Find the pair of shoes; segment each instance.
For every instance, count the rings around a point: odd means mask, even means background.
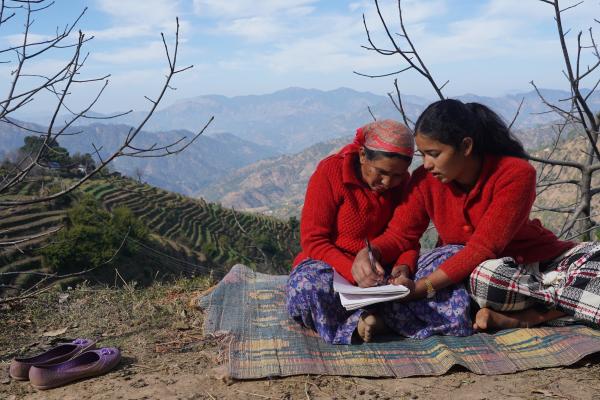
[[[121,356],[119,349],[110,347],[106,348],[94,349],[83,352],[71,359],[58,364],[37,366],[33,366],[30,370],[29,375],[30,382],[33,387],[37,389],[43,390],[61,386],[80,379],[101,375],[111,370],[119,363]]]
[[[10,367],[10,374],[14,379],[23,380],[29,379],[31,384],[34,388],[43,390],[57,387],[84,378],[101,375],[112,369],[119,363],[121,356],[119,349],[115,348],[107,348],[95,349],[95,342],[85,339],[78,339],[71,343],[60,344],[44,353],[28,358],[14,359]]]
[[[9,374],[14,380],[29,380],[29,369],[35,365],[43,365],[56,364],[70,359],[84,351],[95,348],[95,341],[87,339],[77,339],[70,343],[60,343],[47,351],[32,357],[24,358],[16,358],[10,363]]]

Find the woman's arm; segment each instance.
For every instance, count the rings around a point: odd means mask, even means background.
[[[419,249],[419,240],[429,224],[430,219],[425,207],[423,197],[419,184],[424,177],[422,171],[417,170],[413,175],[406,191],[406,195],[397,207],[384,233],[372,241],[373,247],[377,260],[385,264],[390,264],[394,262],[396,266],[404,265],[408,268],[409,276],[414,275]],[[366,248],[357,253],[352,268],[356,275],[367,270],[369,263]]]
[[[377,248],[381,255],[381,259],[384,264],[390,264],[394,262],[397,264],[406,264],[410,267],[412,272],[414,272],[416,257],[420,247],[419,240],[429,225],[430,219],[426,207],[423,193],[423,189],[427,189],[425,180],[427,172],[423,169],[418,169],[412,176],[404,197],[396,208],[392,217],[384,233],[372,241],[372,245]]]
[[[304,254],[312,258],[326,262],[351,283],[357,284],[352,274],[352,264],[353,258],[343,252],[334,244],[338,210],[343,201],[340,193],[336,193],[334,188],[342,185],[340,176],[340,182],[332,182],[335,171],[329,170],[321,163],[311,177],[308,184],[300,223],[301,245]]]
[[[467,242],[464,248],[444,262],[431,274],[427,278],[416,281],[414,292],[402,300],[410,300],[427,297],[427,279],[434,291],[464,280],[481,263],[489,259],[497,258],[528,219],[535,197],[535,170],[531,167],[513,171],[508,171],[496,181],[491,203],[478,223],[472,236]]]
[[[466,243],[465,247],[440,265],[439,269],[445,272],[452,282],[459,282],[468,277],[473,270],[482,262],[491,259],[498,258],[520,229],[528,220],[536,195],[535,189],[536,181],[535,169],[527,163],[526,167],[512,168],[503,171],[495,183],[491,202],[480,219],[472,235]]]

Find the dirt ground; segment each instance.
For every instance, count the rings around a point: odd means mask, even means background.
[[[600,355],[591,356],[570,367],[535,370],[501,376],[480,376],[458,368],[440,377],[419,377],[396,379],[373,379],[331,376],[300,376],[249,381],[232,381],[224,378],[219,361],[218,344],[212,339],[203,337],[201,332],[202,314],[188,307],[190,297],[209,286],[209,282],[200,278],[167,284],[157,284],[150,288],[138,289],[129,285],[121,289],[78,287],[71,290],[50,292],[18,304],[0,305],[0,399],[255,399],[503,399],[600,399]],[[55,343],[80,337],[96,338],[101,346],[118,346],[124,356],[118,367],[106,375],[85,380],[47,391],[37,391],[26,382],[12,381],[8,375],[8,366],[12,357],[35,353]]]

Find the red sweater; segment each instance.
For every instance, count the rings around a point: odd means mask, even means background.
[[[439,245],[458,244],[466,246],[438,267],[446,273],[453,282],[463,281],[482,261],[508,256],[512,257],[519,263],[528,263],[551,260],[573,246],[572,242],[561,241],[550,231],[544,228],[538,219],[530,220],[529,215],[535,199],[536,171],[526,160],[513,157],[485,156],[481,172],[473,189],[467,194],[452,184],[444,184],[420,167],[414,172],[408,190],[408,200],[398,207],[385,233],[372,242],[382,253],[384,262],[396,258],[401,251],[414,249],[431,219],[439,233]]]
[[[321,161],[309,181],[301,217],[300,229],[302,250],[294,260],[294,267],[307,258],[324,261],[352,283],[356,283],[351,272],[352,263],[357,252],[365,246],[365,238],[373,239],[382,233],[391,217],[409,178],[408,172],[403,182],[399,187],[379,194],[373,191],[358,177],[355,168],[358,156],[356,152],[345,154],[338,154],[330,156]],[[415,265],[418,252],[412,249],[401,256],[397,263]]]

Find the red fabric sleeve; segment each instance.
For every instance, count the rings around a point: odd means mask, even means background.
[[[405,251],[399,256],[394,265],[394,266],[399,265],[406,265],[408,266],[412,276],[414,276],[416,269],[419,254],[419,250],[411,249],[406,251]]]
[[[494,184],[493,197],[491,203],[475,228],[473,234],[463,249],[444,262],[439,268],[446,273],[453,282],[459,282],[466,278],[481,262],[490,259],[498,258],[501,253],[510,242],[521,227],[529,219],[529,215],[535,199],[536,172],[534,168],[528,164],[527,168],[511,169],[503,172]]]
[[[372,244],[378,248],[381,254],[382,263],[387,264],[396,261],[395,265],[404,264],[408,265],[413,275],[416,270],[416,264],[420,248],[419,241],[429,224],[430,219],[425,207],[423,196],[418,186],[426,176],[421,174],[413,176],[407,188],[407,195],[397,207],[392,218],[389,223],[385,232],[377,238],[372,241]]]
[[[334,232],[338,208],[342,201],[341,197],[336,195],[334,191],[336,184],[332,183],[324,168],[317,168],[308,183],[300,224],[301,244],[303,253],[308,257],[326,262],[351,283],[356,284],[351,272],[354,257],[346,254],[334,245]],[[340,176],[337,186],[341,185],[342,181]]]

